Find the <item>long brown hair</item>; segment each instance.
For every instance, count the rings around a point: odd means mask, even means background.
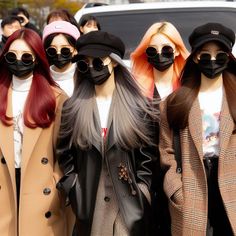
[[[181,77],[181,87],[177,90],[168,96],[167,101],[167,116],[168,122],[171,128],[176,129],[181,129],[185,128],[188,124],[188,119],[189,113],[193,103],[197,97],[200,88],[201,80],[201,74],[196,63],[192,60],[196,52],[195,50],[189,57],[186,62],[186,64],[182,72]],[[223,73],[223,83],[227,101],[229,106],[230,113],[235,123],[236,123],[236,101],[235,97],[236,91],[236,60],[232,53],[229,53],[229,61],[227,69]]]

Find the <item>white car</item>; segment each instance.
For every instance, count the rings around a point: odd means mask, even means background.
[[[231,28],[236,32],[236,2],[210,1],[185,1],[181,2],[177,1],[175,2],[165,2],[145,3],[129,4],[117,5],[99,6],[88,8],[83,8],[76,13],[75,17],[78,22],[83,15],[91,14],[97,17],[100,23],[102,30],[112,33],[120,37],[125,42],[126,46],[125,60],[128,65],[129,63],[129,58],[130,54],[137,46],[145,32],[153,23],[161,21],[168,21],[175,25],[179,31],[188,49],[190,49],[188,38],[194,28],[202,24],[209,22],[217,22]],[[236,56],[236,46],[233,50]]]

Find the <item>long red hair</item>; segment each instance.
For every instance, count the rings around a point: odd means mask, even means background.
[[[149,45],[151,40],[153,36],[159,33],[164,35],[175,45],[179,52],[179,55],[175,57],[174,64],[173,66],[174,70],[172,81],[172,86],[174,90],[179,87],[180,83],[180,79],[179,81],[181,71],[185,65],[185,61],[189,54],[188,50],[185,46],[180,34],[173,24],[166,22],[158,22],[151,25],[144,35],[141,41],[133,53],[131,53],[132,71],[139,83],[145,91],[147,96],[152,98],[154,89],[154,81],[153,66],[147,61],[146,50]]]
[[[40,127],[45,128],[50,126],[53,121],[55,117],[56,98],[55,97],[52,86],[57,86],[50,74],[49,65],[47,61],[46,56],[41,39],[38,34],[33,31],[29,29],[22,29],[15,32],[11,35],[7,41],[3,50],[0,56],[0,120],[6,125],[12,125],[12,117],[8,117],[6,113],[8,104],[8,91],[10,86],[12,82],[12,75],[9,71],[4,57],[5,53],[8,52],[9,48],[13,41],[17,39],[22,39],[26,42],[33,52],[36,58],[36,63],[33,74],[33,78],[31,87],[25,104],[24,111],[24,123],[27,127],[32,128]]]

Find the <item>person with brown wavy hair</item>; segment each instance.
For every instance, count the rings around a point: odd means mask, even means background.
[[[193,50],[187,60],[181,76],[181,87],[171,94],[161,105],[160,144],[161,165],[166,172],[164,179],[164,189],[169,199],[169,205],[171,217],[173,235],[225,235],[230,236],[236,233],[236,162],[235,156],[236,146],[235,126],[236,122],[236,102],[235,98],[236,84],[236,60],[232,53],[232,48],[235,41],[235,35],[232,30],[218,23],[209,23],[196,27],[188,39]],[[177,151],[182,164],[182,173],[177,172]],[[173,147],[173,136],[178,137],[180,151]]]

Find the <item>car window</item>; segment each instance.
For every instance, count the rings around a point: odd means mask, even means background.
[[[188,37],[194,28],[202,24],[209,22],[217,22],[222,24],[233,29],[236,33],[236,11],[232,8],[185,8],[183,9],[159,9],[145,10],[129,11],[113,12],[93,13],[98,19],[101,25],[103,31],[107,31],[116,35],[120,36],[126,44],[126,50],[125,59],[129,59],[130,54],[136,47],[142,38],[147,29],[154,23],[160,21],[168,21],[175,25],[179,31],[187,47],[189,50]]]

